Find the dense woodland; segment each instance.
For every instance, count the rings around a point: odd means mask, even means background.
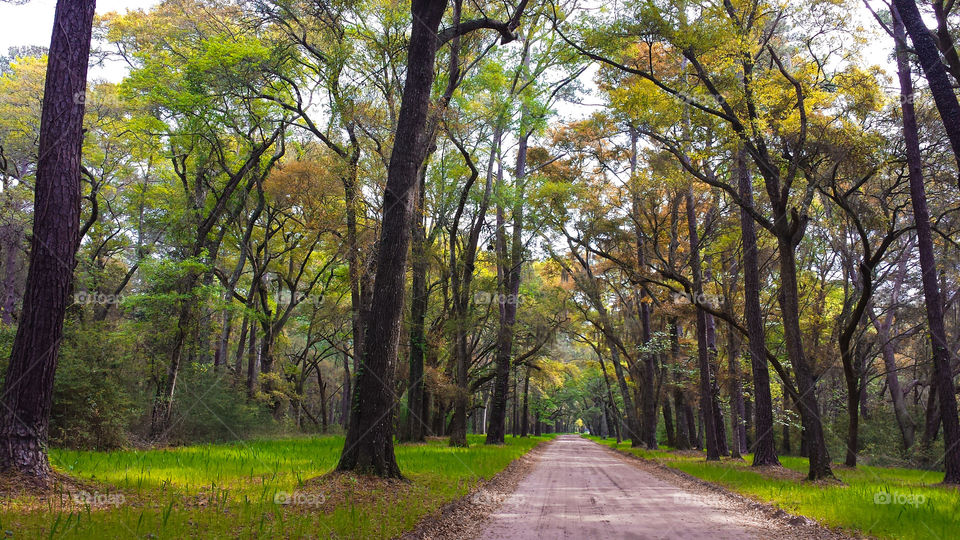
[[[960,436],[955,385],[960,367],[960,136],[958,18],[953,2],[828,0],[630,0],[623,2],[440,0],[386,1],[164,0],[150,10],[93,16],[93,1],[59,2],[52,48],[16,48],[0,61],[0,364],[5,374],[0,417],[0,466],[45,478],[47,446],[92,449],[173,445],[305,433],[346,433],[339,469],[400,477],[393,445],[438,436],[466,446],[468,433],[486,434],[486,443],[548,432],[587,431],[649,448],[704,449],[708,460],[751,453],[754,465],[776,466],[781,455],[808,456],[810,479],[830,477],[836,462],[890,464],[944,471],[947,483],[960,483]],[[97,80],[101,66],[123,66],[122,80]]]

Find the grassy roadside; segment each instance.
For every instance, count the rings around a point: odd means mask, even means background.
[[[750,470],[750,455],[744,461],[726,460],[708,463],[701,457],[688,452],[676,453],[664,449],[653,451],[630,447],[629,443],[617,444],[612,440],[589,436],[591,440],[679,470],[765,503],[772,504],[788,512],[809,517],[829,526],[882,538],[911,539],[951,539],[960,534],[960,490],[934,486],[942,480],[943,472],[910,469],[862,466],[854,470],[835,465],[834,472],[843,484],[812,483],[801,480],[807,469],[807,459],[795,457],[781,457],[781,463],[788,469],[797,473],[774,476]]]
[[[17,538],[239,538],[262,537],[389,538],[413,527],[421,518],[470,491],[481,479],[488,479],[548,437],[508,438],[506,446],[485,447],[482,436],[470,436],[470,449],[449,448],[444,439],[417,445],[397,445],[396,453],[400,466],[410,483],[374,483],[368,486],[349,476],[328,483],[304,483],[331,470],[339,456],[344,438],[332,437],[268,440],[144,451],[88,452],[52,450],[51,461],[56,469],[93,486],[87,491],[39,499],[31,497],[3,501],[0,511],[0,535]]]

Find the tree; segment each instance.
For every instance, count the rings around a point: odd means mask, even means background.
[[[719,445],[719,436],[717,428],[715,406],[711,384],[712,380],[712,365],[711,356],[715,356],[715,350],[708,342],[708,328],[707,313],[699,305],[696,309],[696,328],[700,385],[700,404],[703,417],[702,421],[705,439],[707,460],[719,460],[720,456]],[[690,265],[693,278],[693,293],[699,298],[704,296],[703,277],[701,270],[700,244],[692,184],[686,191],[684,197],[689,234],[690,252]]]
[[[960,167],[960,104],[948,76],[946,67],[941,60],[940,51],[932,34],[923,21],[915,0],[893,0],[893,4],[900,15],[902,23],[910,37],[915,51],[933,96],[945,130],[949,138],[958,167]],[[956,51],[942,38],[945,31],[941,31],[941,39],[946,47],[953,52],[952,57],[956,58]],[[941,6],[938,15],[938,19],[943,11]],[[952,59],[950,54],[947,59]]]
[[[176,5],[161,4],[153,13],[134,12],[108,19],[108,36],[134,68],[122,86],[144,109],[137,125],[142,131],[159,134],[155,143],[162,148],[168,165],[164,172],[169,182],[176,187],[179,204],[167,209],[173,247],[182,261],[201,262],[201,266],[185,265],[188,270],[176,283],[174,293],[188,299],[196,289],[212,285],[215,265],[227,230],[224,220],[243,208],[238,199],[243,200],[263,181],[285,152],[284,136],[287,126],[286,112],[271,101],[256,99],[271,82],[269,74],[284,60],[283,47],[267,42],[243,27],[242,11],[234,5],[219,11],[209,10],[198,0]],[[210,326],[205,311],[210,307],[183,300],[177,304],[175,335],[164,346],[167,362],[158,370],[149,437],[161,440],[168,434],[180,370],[197,357],[204,363],[216,356],[209,332],[199,329]]]
[[[945,453],[944,459],[945,475],[944,484],[960,484],[960,426],[949,351],[944,328],[943,307],[934,256],[930,219],[923,180],[918,132],[913,102],[914,93],[905,45],[904,25],[898,13],[899,7],[893,13],[897,55],[898,76],[901,90],[901,105],[903,112],[903,127],[906,146],[911,199],[917,231],[917,239],[926,312],[931,342],[934,367],[934,382],[939,401],[941,421],[943,426]]]
[[[740,212],[741,235],[743,244],[742,260],[744,279],[744,306],[754,387],[755,423],[756,433],[752,466],[780,466],[775,449],[773,415],[769,373],[766,360],[765,335],[760,305],[759,255],[754,221],[750,213],[753,208],[752,180],[744,151],[740,150],[736,156],[736,172],[738,180],[738,192],[743,203]]]
[[[805,353],[801,326],[797,250],[805,234],[816,183],[810,179],[804,186],[797,181],[803,177],[813,177],[811,165],[823,166],[824,160],[814,158],[823,151],[816,138],[827,117],[812,109],[823,96],[812,91],[824,73],[825,59],[817,52],[837,25],[827,21],[841,21],[841,13],[834,4],[824,3],[814,6],[822,16],[813,19],[811,32],[780,35],[777,24],[769,34],[765,21],[787,16],[783,11],[768,12],[760,5],[736,6],[730,3],[698,6],[669,1],[656,3],[656,9],[642,9],[640,20],[627,26],[634,32],[609,34],[601,27],[599,32],[587,32],[580,46],[565,38],[587,56],[608,66],[614,81],[635,78],[637,87],[648,92],[627,94],[627,86],[617,86],[628,108],[646,104],[649,93],[682,102],[681,111],[689,109],[694,116],[698,149],[714,157],[718,130],[724,140],[742,145],[762,176],[770,210],[769,217],[753,211],[750,215],[777,240],[779,259],[779,304],[787,356],[796,378],[797,395],[810,462],[809,477],[815,479],[832,476],[816,390],[817,374],[811,358]],[[740,205],[735,188],[717,174],[715,164],[692,153],[686,124],[677,109],[656,109],[647,126],[639,126],[641,133],[674,155],[686,172],[707,184],[720,189]],[[779,96],[791,102],[778,101],[775,107],[783,113],[772,117],[760,84],[778,88]],[[793,56],[786,62],[791,37],[799,39],[797,50],[811,51],[809,58]],[[741,73],[732,77],[729,58]],[[798,26],[806,22],[796,18]]]
[[[54,378],[63,328],[64,315],[72,283],[75,254],[79,244],[80,208],[80,167],[83,132],[84,103],[76,98],[85,94],[95,0],[65,1],[57,1],[45,83],[38,152],[34,224],[23,310],[6,375],[2,400],[5,409],[0,413],[0,470],[22,473],[44,485],[49,479],[50,471],[46,451]]]
[[[385,477],[401,477],[393,449],[393,408],[395,400],[393,385],[402,312],[406,263],[411,234],[411,219],[417,194],[419,173],[427,154],[426,127],[438,48],[445,41],[472,30],[495,27],[503,34],[503,42],[510,41],[526,4],[523,0],[507,23],[497,23],[484,18],[460,23],[438,34],[440,24],[447,6],[446,0],[413,0],[410,11],[414,21],[408,46],[407,71],[384,194],[382,227],[377,247],[376,269],[363,353],[357,375],[350,421],[343,451],[337,469]]]

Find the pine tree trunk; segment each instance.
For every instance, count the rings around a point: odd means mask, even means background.
[[[927,208],[916,117],[913,105],[913,91],[909,65],[906,60],[905,51],[899,50],[898,55],[898,71],[901,89],[901,103],[903,111],[904,135],[907,157],[911,198],[914,212],[922,280],[929,330],[932,343],[934,369],[933,374],[938,396],[941,421],[943,428],[945,453],[944,458],[945,484],[960,484],[960,428],[950,358],[943,318],[943,307],[937,275],[929,213]],[[895,0],[896,8],[904,15],[901,4],[909,3],[912,8],[911,16],[920,17],[913,1]],[[903,26],[895,13],[894,18],[895,32],[900,42],[904,41]],[[921,56],[921,63],[925,62],[920,45],[924,41],[911,33],[915,47]],[[954,118],[954,128],[960,130],[960,110]],[[929,80],[930,66],[924,65]],[[905,16],[902,23],[907,23],[909,19]],[[938,56],[935,61],[940,64]],[[939,70],[944,70],[941,64]]]
[[[95,0],[59,0],[56,6],[45,83],[40,125],[35,191],[34,218],[29,265],[22,310],[4,383],[0,416],[0,471],[12,470],[33,477],[42,485],[49,479],[50,469],[46,451],[54,382],[66,308],[71,288],[80,228],[82,124],[84,113],[84,101],[77,98],[85,94]]]
[[[317,379],[320,402],[321,428],[322,433],[326,433],[328,429],[327,391],[327,384],[323,379],[319,365],[316,370],[317,374]]]
[[[677,317],[672,317],[668,322],[670,333],[670,341],[671,357],[676,367],[673,391],[673,397],[675,406],[677,423],[676,440],[676,448],[680,450],[685,450],[691,448],[691,442],[694,436],[688,428],[684,395],[682,390],[678,364],[680,352],[679,343],[679,327]]]
[[[800,397],[798,404],[800,410],[803,427],[803,439],[806,443],[809,461],[808,479],[812,480],[833,477],[829,455],[826,447],[820,413],[815,388],[815,379],[807,360],[804,356],[799,316],[798,280],[793,242],[782,235],[778,235],[778,244],[780,256],[780,271],[781,287],[780,302],[787,353],[795,372],[797,387]]]
[[[650,449],[658,449],[658,443],[656,438],[657,428],[657,401],[655,376],[656,372],[656,354],[651,351],[646,351],[641,355],[642,363],[641,368],[643,372],[641,379],[642,439],[644,444]],[[645,301],[648,296],[646,289],[642,288],[639,295],[637,307],[641,333],[641,343],[646,346],[651,342],[650,304]],[[638,197],[634,197],[633,204],[638,272],[645,272],[646,256],[644,244],[644,235],[640,226]],[[636,127],[630,126],[631,147],[630,164],[631,177],[636,176],[638,157],[638,133]]]
[[[256,324],[251,320],[250,330],[248,342],[247,359],[246,389],[248,399],[252,399],[256,393],[257,387],[257,383],[259,376],[259,364],[257,342]]]
[[[746,444],[743,420],[745,411],[739,363],[740,359],[740,346],[739,337],[733,328],[728,325],[727,330],[727,354],[729,378],[731,441],[731,458],[742,458],[742,453],[746,451]]]
[[[0,324],[10,326],[14,324],[16,306],[20,297],[18,283],[22,268],[21,258],[23,233],[22,228],[13,222],[14,211],[12,207],[14,203],[12,199],[6,199],[2,210],[10,222],[0,224],[0,253],[3,257],[2,268],[3,276],[0,286]],[[3,191],[8,194],[8,188],[6,180],[4,182]]]
[[[341,391],[341,426],[346,432],[348,427],[350,415],[350,406],[352,394],[351,388],[353,379],[351,374],[349,358],[343,356],[343,381]]]
[[[960,104],[941,57],[933,35],[924,22],[915,0],[893,0],[893,4],[900,15],[902,25],[909,35],[936,105],[959,167],[960,167]],[[912,82],[909,94],[902,95],[912,96]]]
[[[785,421],[782,427],[782,453],[789,456],[792,452],[791,435],[790,424]],[[781,384],[782,397],[782,410],[784,417],[787,417],[787,412],[791,409],[790,402],[790,397],[785,384]]]
[[[940,427],[940,421],[939,408],[935,378],[935,374],[931,373],[930,378],[929,388],[925,410],[924,429],[921,440],[921,446],[920,455],[921,463],[924,467],[928,467],[933,460],[931,452],[932,446],[938,435]]]
[[[753,403],[751,399],[745,397],[744,402],[743,430],[744,434],[744,449],[749,449],[753,447],[753,439],[750,437],[753,432]]]
[[[597,355],[607,392],[607,396],[608,402],[607,407],[609,408],[608,415],[608,420],[610,424],[610,432],[615,435],[618,443],[622,441],[619,425],[619,415],[616,410],[614,398],[611,385],[609,379],[603,358],[598,351]]]
[[[236,354],[234,361],[234,377],[235,383],[238,387],[241,380],[242,382],[243,351],[244,351],[247,338],[248,330],[249,316],[245,314],[242,321]]]
[[[673,413],[668,397],[664,394],[662,401],[662,408],[664,423],[664,427],[667,439],[667,446],[672,447],[676,447],[676,433],[674,424]]]
[[[509,252],[507,244],[506,221],[502,204],[498,202],[496,215],[497,225],[495,235],[495,243],[497,258],[498,292],[498,311],[499,317],[495,353],[495,372],[494,397],[490,424],[486,444],[503,444],[506,431],[506,399],[517,310],[517,296],[519,292],[521,256],[521,230],[517,229],[522,226],[522,201],[514,209],[515,217],[513,236]],[[526,166],[526,155],[529,133],[520,135],[516,170],[517,182],[522,182]],[[494,136],[498,146],[501,132],[499,126]],[[502,175],[498,174],[498,186],[502,186]],[[502,188],[497,192],[503,194]],[[493,166],[492,158],[489,167]]]

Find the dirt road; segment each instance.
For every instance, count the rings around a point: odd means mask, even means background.
[[[647,472],[599,445],[576,436],[560,436],[547,447],[529,475],[519,482],[516,490],[489,517],[477,538],[492,539],[612,539],[623,538],[708,540],[784,537],[811,537],[798,531],[785,531],[781,524],[774,524],[742,503],[716,493],[690,491]]]

